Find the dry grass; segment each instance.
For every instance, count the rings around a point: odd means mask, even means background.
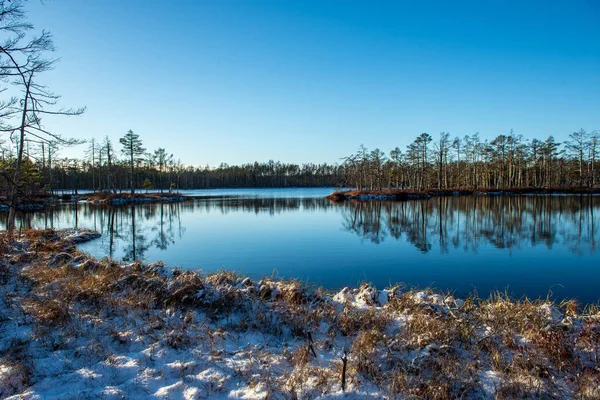
[[[52,231],[34,231],[23,234],[20,244],[8,245],[0,258],[0,285],[17,278],[24,286],[18,305],[35,322],[34,335],[40,344],[59,349],[83,331],[82,324],[99,324],[112,317],[133,314],[142,322],[139,328],[146,336],[156,338],[156,345],[183,351],[200,348],[217,361],[225,356],[224,343],[233,335],[255,332],[285,344],[282,348],[244,350],[246,359],[257,360],[236,373],[254,387],[293,398],[308,398],[339,391],[342,371],[341,355],[346,351],[348,358],[346,377],[348,392],[371,386],[392,397],[435,399],[495,397],[500,398],[598,398],[600,394],[600,309],[590,305],[583,310],[571,300],[557,305],[544,300],[513,299],[499,292],[483,300],[473,297],[460,302],[449,295],[427,290],[419,292],[398,287],[389,289],[387,305],[378,305],[378,290],[365,284],[340,302],[321,289],[311,290],[299,282],[266,278],[257,283],[233,273],[224,271],[204,276],[194,272],[175,270],[169,272],[158,266],[138,264],[121,265],[109,260],[97,261],[79,253],[75,247],[61,240],[61,235]],[[0,366],[20,387],[0,381],[0,394],[20,393],[36,375],[26,350],[0,359]],[[113,326],[106,332],[116,344],[132,344],[131,326]],[[94,357],[110,359],[110,352],[91,340],[85,351]],[[261,362],[261,356],[277,362],[282,373],[275,373],[272,366]],[[491,383],[485,383],[482,374],[489,374]],[[52,332],[61,332],[58,340]],[[176,311],[179,318],[170,317]]]
[[[595,370],[591,369],[588,369],[583,372],[577,383],[576,396],[579,398],[589,400],[596,399],[600,399],[600,373],[596,368]]]
[[[7,283],[10,277],[10,270],[8,266],[3,263],[0,263],[0,285],[3,285]]]
[[[0,357],[0,397],[4,398],[20,392],[30,384],[32,380],[34,372],[33,364],[31,355],[27,353],[26,344],[18,341],[12,343],[12,345],[5,354]]]

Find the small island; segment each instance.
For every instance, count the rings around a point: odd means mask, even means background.
[[[154,192],[150,193],[138,193],[134,194],[128,193],[96,193],[84,194],[80,196],[80,199],[95,204],[119,205],[136,204],[163,203],[172,203],[185,201],[191,199],[191,197],[176,193],[167,193]]]

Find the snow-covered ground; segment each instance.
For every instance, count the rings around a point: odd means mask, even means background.
[[[161,265],[119,264],[107,260],[97,261],[78,252],[72,244],[95,237],[92,231],[29,232],[10,244],[3,238],[0,260],[0,398],[51,399],[110,398],[155,398],[176,399],[221,398],[517,398],[600,398],[600,315],[596,308],[588,308],[584,315],[570,302],[559,306],[543,302],[515,301],[499,296],[488,300],[462,299],[429,291],[408,291],[399,286],[380,291],[368,285],[331,294],[318,290],[309,290],[297,282],[265,279],[258,282],[226,272],[205,276],[176,270],[166,271]]]

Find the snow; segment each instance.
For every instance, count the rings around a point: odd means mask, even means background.
[[[549,303],[546,303],[540,306],[540,310],[545,317],[551,322],[554,323],[558,323],[563,319],[563,315],[559,309],[554,305]]]
[[[496,391],[497,387],[501,385],[501,379],[499,373],[495,371],[491,370],[484,370],[479,372],[478,376],[483,392],[483,393],[486,398],[494,398]]]
[[[52,293],[59,295],[67,288],[61,280],[40,284],[29,274],[34,267],[29,260],[41,257],[29,251],[29,240],[25,239],[13,245],[12,254],[0,256],[0,398],[17,399],[144,398],[173,399],[228,398],[251,399],[278,398],[343,398],[347,399],[396,398],[389,385],[377,383],[406,372],[404,385],[413,384],[411,397],[428,397],[419,388],[436,379],[449,379],[449,373],[438,374],[438,363],[446,362],[445,369],[457,365],[453,373],[469,377],[467,398],[496,398],[500,387],[508,381],[503,370],[496,370],[488,349],[498,347],[500,355],[510,360],[533,351],[538,336],[511,335],[517,348],[503,347],[507,334],[494,325],[499,318],[493,307],[482,307],[478,312],[485,313],[471,338],[462,343],[451,332],[473,316],[465,313],[463,300],[430,291],[402,291],[399,286],[380,290],[368,284],[323,295],[310,291],[298,283],[265,279],[257,282],[227,272],[204,277],[188,272],[165,270],[161,264],[143,265],[135,263],[113,267],[114,278],[104,288],[109,291],[95,303],[84,296],[70,300],[66,319],[58,324],[43,323],[25,306],[34,298],[44,306]],[[73,276],[91,275],[97,278],[108,267],[65,246],[64,251],[43,256],[45,268],[58,271],[73,270]],[[545,303],[537,308],[546,329],[558,328],[573,335],[597,328],[598,321],[577,316],[564,317],[556,305]],[[575,396],[568,376],[555,370],[547,356],[539,359],[553,375],[552,387],[565,397]],[[583,343],[577,353],[587,368],[593,368],[598,345],[591,341]],[[91,239],[96,235],[85,231],[62,231],[57,234],[67,244]],[[341,357],[348,354],[347,391],[341,388]],[[144,302],[144,296],[157,296],[166,300],[159,305]],[[510,379],[526,382],[529,377],[519,375]],[[542,378],[535,377],[536,385],[543,385]],[[128,301],[137,302],[129,307],[122,307]]]
[[[92,230],[86,229],[66,229],[61,231],[63,233],[65,241],[74,244],[86,242],[101,237],[100,233]]]

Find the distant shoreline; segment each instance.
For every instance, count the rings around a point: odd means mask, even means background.
[[[460,196],[477,195],[494,196],[517,195],[600,195],[600,187],[590,188],[541,188],[528,187],[524,188],[505,188],[501,189],[493,188],[468,189],[464,188],[436,189],[426,189],[422,190],[402,189],[357,190],[353,189],[335,190],[324,198],[336,202],[342,202],[348,200],[383,200],[398,201],[420,199],[426,199],[439,196]],[[54,195],[42,192],[23,198],[18,207],[20,212],[32,212],[45,210],[48,204],[67,202],[86,201],[93,204],[103,204],[117,206],[139,204],[173,203],[186,201],[197,198],[207,199],[212,198],[230,197],[230,195],[197,196],[184,194],[180,191],[174,192],[147,192],[143,191],[133,194],[126,192],[115,193],[99,192],[88,192],[79,194],[67,193],[63,191]],[[270,188],[255,187],[251,188],[226,188],[230,189],[271,189],[275,190],[286,189],[306,189],[309,187],[278,187]],[[7,201],[0,196],[0,212],[6,212],[9,208]],[[213,189],[190,189],[193,190],[224,190],[222,187]],[[310,187],[309,189],[317,188],[324,189],[332,187]]]
[[[190,194],[185,192],[206,191],[207,194],[216,191],[239,190],[280,190],[326,189],[333,190],[333,186],[309,187],[241,187],[198,189],[184,189],[171,192],[166,191],[162,192],[154,191],[147,192],[143,189],[139,189],[133,196],[129,191],[121,191],[117,193],[109,192],[90,191],[86,189],[81,189],[82,194],[72,189],[59,189],[49,192],[42,190],[22,198],[18,208],[18,212],[32,212],[45,210],[49,204],[84,201],[94,204],[104,204],[116,206],[136,204],[174,203],[197,199],[232,198],[236,194],[214,194],[206,195]],[[6,195],[0,193],[0,212],[8,212],[9,204]]]
[[[456,188],[450,189],[428,189],[422,190],[400,189],[358,190],[353,190],[335,191],[325,198],[337,202],[341,202],[347,200],[392,200],[397,201],[417,199],[426,199],[438,196],[450,196],[481,195],[492,196],[515,195],[593,195],[600,194],[600,188],[505,188],[501,189],[493,188],[474,189]]]
[[[74,194],[61,194],[57,196],[46,195],[46,194],[30,196],[24,199],[17,207],[20,212],[42,211],[50,204],[60,202],[76,202],[82,200],[94,204],[105,204],[115,206],[137,204],[172,203],[186,201],[192,199],[192,197],[177,193],[166,193],[155,192],[145,193],[144,192],[135,194],[127,193],[86,193],[78,195]],[[0,212],[9,210],[7,202],[0,203]]]

